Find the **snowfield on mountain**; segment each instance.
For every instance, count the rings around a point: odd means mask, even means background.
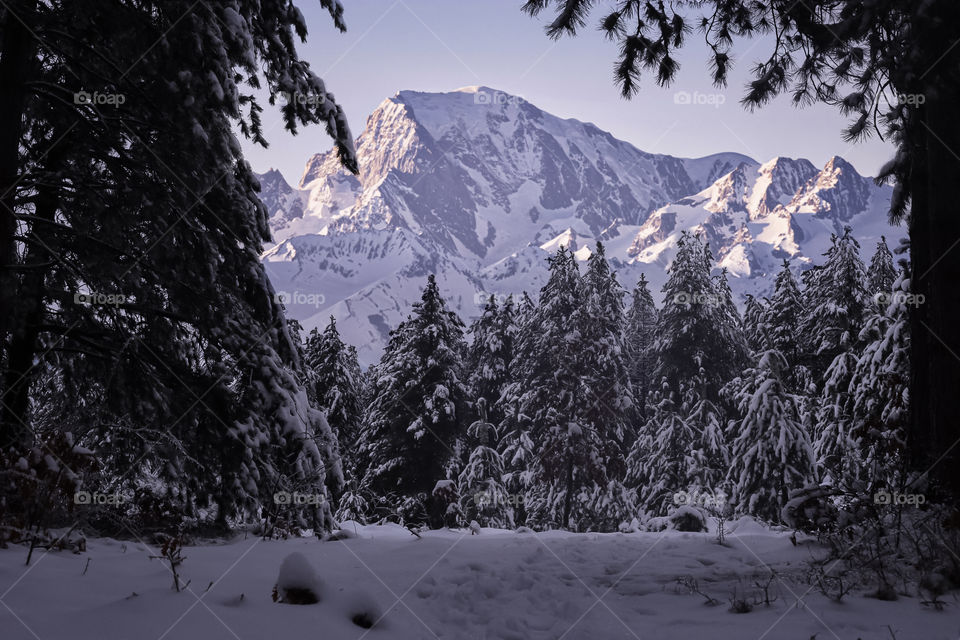
[[[487,297],[536,293],[546,280],[546,257],[560,246],[571,248],[582,263],[600,240],[623,285],[630,288],[644,272],[657,298],[682,230],[702,234],[710,243],[718,269],[727,268],[735,294],[766,294],[783,259],[790,259],[798,272],[817,260],[848,224],[863,246],[872,246],[884,234],[894,247],[904,232],[887,224],[890,187],[879,187],[837,155],[819,169],[807,160],[778,157],[763,163],[735,152],[692,159],[646,153],[588,123],[552,116],[521,98],[486,87],[467,87],[448,93],[401,92],[383,102],[370,117],[356,144],[360,167],[359,177],[345,172],[333,152],[312,156],[296,189],[275,169],[260,176],[275,243],[262,255],[272,282],[291,314],[309,329],[324,325],[331,314],[340,321],[346,341],[359,346],[362,363],[375,363],[387,341],[388,328],[402,321],[428,273],[434,273],[453,309],[465,319],[479,317]]]
[[[263,541],[256,536],[186,548],[180,573],[188,588],[174,593],[170,572],[149,544],[102,539],[90,540],[85,553],[52,552],[36,555],[30,567],[23,566],[24,548],[0,549],[0,629],[4,640],[65,640],[78,637],[112,640],[143,639],[265,640],[274,638],[499,640],[622,639],[686,640],[698,637],[735,640],[805,640],[809,638],[843,640],[956,640],[960,623],[950,604],[945,612],[925,607],[912,595],[888,603],[855,591],[836,604],[801,579],[807,560],[824,553],[818,545],[803,537],[795,547],[788,531],[772,531],[747,518],[728,524],[727,546],[717,545],[714,533],[539,533],[484,529],[474,536],[470,529],[427,531],[419,538],[397,525],[363,526],[345,522],[343,540],[318,542],[315,538]],[[320,601],[313,605],[275,603],[270,595],[285,563],[285,582],[315,572]],[[731,600],[745,600],[748,613],[733,613]],[[705,595],[690,593],[693,584]]]

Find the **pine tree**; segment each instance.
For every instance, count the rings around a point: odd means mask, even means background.
[[[859,452],[860,446],[853,432],[851,405],[849,397],[849,390],[857,360],[856,356],[850,351],[842,351],[832,362],[824,377],[824,383],[815,414],[814,433],[814,452],[824,483],[845,488],[851,488],[859,474],[861,463]]]
[[[910,337],[909,330],[909,314],[904,297],[894,297],[894,301],[883,309],[870,315],[861,334],[861,340],[866,345],[858,361],[849,386],[852,420],[851,433],[859,440],[862,465],[860,476],[866,480],[866,485],[859,488],[869,494],[880,488],[890,491],[903,486],[904,481],[906,438],[909,422]],[[910,291],[909,276],[905,268],[891,289],[905,297]]]
[[[255,87],[308,95],[316,99],[289,105],[281,115],[288,129],[313,123],[324,124],[348,169],[357,170],[352,138],[342,110],[296,50],[296,37],[307,33],[303,16],[283,2],[233,2],[228,5],[195,5],[175,0],[162,3],[68,3],[55,6],[19,2],[0,11],[3,140],[0,144],[0,390],[0,447],[27,445],[32,436],[30,392],[41,378],[62,380],[59,428],[67,428],[83,406],[81,446],[99,450],[102,475],[132,490],[148,481],[183,497],[185,515],[211,514],[224,526],[229,518],[253,516],[271,505],[276,487],[295,486],[325,495],[322,478],[337,474],[336,443],[321,414],[309,406],[296,346],[259,258],[270,231],[255,176],[241,154],[237,133],[265,146]],[[325,527],[330,511],[323,507],[300,515]],[[338,5],[327,4],[337,28],[345,29]],[[96,304],[97,296],[110,296],[114,304]]]
[[[589,411],[597,407],[591,390],[583,383],[581,365],[584,333],[580,308],[584,303],[584,287],[574,256],[562,246],[549,260],[550,276],[540,295],[540,303],[523,325],[516,352],[516,375],[506,394],[510,407],[508,447],[515,457],[528,437],[535,454],[528,469],[530,481],[524,504],[529,523],[538,526],[555,526],[576,529],[591,518],[590,507],[593,488],[609,483],[606,464],[613,459],[608,449],[611,445],[606,436],[608,425],[597,425]]]
[[[750,361],[750,348],[744,330],[744,324],[736,305],[728,280],[726,267],[712,278],[717,305],[713,309],[719,342],[717,343],[714,355],[715,360],[721,364],[721,379],[725,381],[737,374]],[[704,261],[708,266],[713,262],[709,246],[704,246]],[[703,376],[702,370],[699,375]]]
[[[673,504],[673,496],[678,492],[687,490],[690,486],[690,471],[697,467],[693,454],[693,447],[696,435],[676,404],[669,384],[664,379],[660,387],[651,398],[656,402],[651,415],[644,426],[628,457],[627,485],[637,489],[637,503],[640,509],[652,515],[666,515]]]
[[[842,351],[853,347],[863,323],[864,313],[868,303],[864,266],[859,256],[859,244],[851,233],[851,229],[847,226],[843,236],[832,236],[832,245],[825,254],[826,262],[804,273],[804,316],[800,324],[801,333],[804,337],[804,349],[811,363],[811,369],[816,379],[820,380],[827,368]]]
[[[696,376],[685,388],[681,409],[687,424],[693,429],[694,439],[691,445],[693,462],[688,472],[688,489],[719,495],[722,489],[730,462],[730,455],[725,433],[723,412],[711,401],[703,396],[702,376]]]
[[[313,393],[318,405],[327,414],[327,420],[344,447],[352,447],[356,442],[360,410],[360,397],[361,371],[355,350],[343,342],[337,329],[335,318],[331,315],[329,323],[321,335],[314,329],[310,332],[305,349],[306,364],[312,373]]]
[[[784,356],[788,364],[787,382],[791,390],[801,389],[806,378],[806,369],[802,368],[802,357],[800,324],[804,317],[803,296],[790,268],[788,260],[784,260],[783,265],[775,280],[774,291],[763,316],[763,332],[768,338],[768,347],[778,351]]]
[[[659,317],[655,347],[658,362],[657,375],[667,379],[675,393],[679,393],[681,383],[704,371],[707,397],[714,399],[723,383],[734,376],[742,367],[747,351],[741,323],[734,306],[725,278],[722,274],[715,279],[710,276],[711,258],[709,247],[704,246],[699,238],[683,232],[677,244],[677,253],[668,270],[669,277],[663,289],[664,301]]]
[[[478,412],[482,417],[468,428],[467,436],[472,448],[468,461],[459,476],[458,481],[461,497],[461,508],[466,521],[476,521],[482,526],[504,528],[513,526],[511,500],[503,482],[504,467],[503,460],[497,449],[497,428],[491,423],[486,421],[486,403],[480,399]]]
[[[629,435],[631,418],[636,405],[628,374],[627,349],[624,334],[624,292],[607,262],[603,245],[598,242],[595,250],[588,259],[583,281],[583,300],[572,322],[580,328],[581,347],[576,354],[578,362],[576,370],[580,373],[581,400],[578,410],[585,428],[598,434],[605,457],[604,466],[609,477],[622,477],[624,460],[624,444]]]
[[[805,486],[813,477],[813,451],[807,435],[800,424],[794,397],[787,392],[784,377],[787,366],[785,358],[778,351],[770,350],[762,355],[756,367],[747,371],[739,382],[736,397],[739,411],[743,418],[734,426],[736,435],[731,447],[732,464],[728,476],[739,511],[770,521],[779,521],[781,508],[786,504],[789,491]]]
[[[513,346],[518,331],[512,297],[508,297],[502,306],[498,307],[494,296],[490,296],[483,313],[471,326],[470,333],[472,337],[467,364],[469,373],[468,386],[471,399],[475,404],[483,400],[488,415],[485,420],[497,426],[503,421],[504,413],[500,400],[511,375],[510,369],[513,357]]]
[[[633,292],[631,304],[627,313],[626,326],[626,358],[631,385],[634,394],[638,417],[643,421],[646,417],[646,400],[650,385],[650,377],[656,364],[653,350],[658,314],[646,277],[642,274]]]
[[[357,487],[356,466],[356,445],[359,434],[361,370],[355,349],[342,342],[334,320],[333,316],[321,335],[314,329],[310,332],[305,349],[304,360],[310,374],[311,394],[317,407],[322,410],[338,441],[346,488],[355,491]],[[340,496],[334,495],[335,501]]]
[[[367,460],[364,482],[376,495],[388,497],[389,507],[425,513],[433,526],[439,526],[445,514],[436,512],[432,493],[437,482],[447,478],[447,464],[455,454],[453,447],[462,436],[467,391],[460,377],[460,363],[465,347],[463,340],[464,327],[457,315],[448,309],[431,274],[419,302],[414,305],[413,314],[392,332],[387,348],[376,369],[372,402],[366,412],[359,454]]]
[[[751,350],[755,352],[765,350],[769,345],[767,341],[768,337],[764,323],[767,310],[763,302],[759,300],[751,294],[745,294],[745,306],[743,319],[744,325],[744,335]]]
[[[885,237],[881,236],[867,272],[867,286],[869,295],[875,299],[879,296],[889,296],[897,279],[897,273],[892,255],[886,243]]]

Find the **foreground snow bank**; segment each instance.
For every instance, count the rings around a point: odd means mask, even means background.
[[[86,554],[38,553],[30,567],[23,566],[26,553],[21,547],[0,550],[0,635],[3,640],[109,640],[134,639],[245,640],[277,638],[346,639],[584,639],[633,638],[664,640],[709,637],[713,639],[882,639],[913,640],[957,640],[960,622],[954,600],[943,613],[925,609],[915,597],[885,603],[854,593],[840,605],[829,601],[802,581],[805,560],[820,550],[810,543],[793,546],[787,532],[772,532],[748,520],[731,526],[726,547],[717,546],[711,534],[678,532],[610,534],[522,533],[492,529],[424,532],[420,540],[400,526],[343,525],[353,536],[324,542],[313,539],[267,541],[251,538],[185,549],[181,574],[190,584],[182,594],[171,591],[169,572],[144,543],[91,539]],[[324,577],[320,602],[305,607],[273,603],[270,593],[287,558],[282,578],[294,585]],[[729,612],[731,593],[750,594],[755,582],[765,583],[772,569],[778,574],[769,590],[776,599],[769,607],[758,603],[746,615]],[[690,594],[689,584],[721,603],[709,607],[702,596]]]

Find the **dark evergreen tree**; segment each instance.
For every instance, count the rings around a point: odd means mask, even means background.
[[[775,280],[774,291],[763,316],[763,332],[766,336],[768,347],[779,351],[787,361],[786,381],[789,389],[799,391],[805,387],[808,377],[803,358],[800,324],[804,317],[803,296],[790,268],[788,261],[784,260],[783,265]]]
[[[615,458],[609,448],[616,445],[606,437],[607,425],[598,425],[588,414],[588,409],[596,406],[592,391],[583,383],[581,366],[585,335],[581,322],[584,288],[575,259],[569,251],[562,247],[549,259],[550,276],[540,295],[540,303],[524,324],[517,347],[515,377],[506,394],[510,405],[509,431],[507,449],[513,459],[526,450],[524,443],[530,441],[533,457],[528,468],[527,491],[524,502],[527,522],[537,526],[555,526],[577,529],[595,520],[591,509],[595,487],[607,485],[609,480],[606,464]]]
[[[467,363],[469,373],[468,386],[471,400],[476,403],[483,400],[487,414],[484,421],[497,425],[503,421],[505,414],[500,399],[511,377],[510,369],[513,357],[513,348],[518,330],[515,311],[512,297],[508,297],[501,306],[497,306],[495,297],[491,295],[482,315],[471,325],[470,332],[472,338]]]
[[[744,325],[744,335],[750,349],[755,352],[764,350],[768,346],[766,327],[764,326],[766,313],[766,308],[762,301],[750,294],[745,294],[745,306],[743,319]]]
[[[637,413],[640,420],[646,420],[646,400],[650,387],[651,377],[656,366],[654,348],[658,313],[645,276],[642,273],[640,279],[633,291],[631,304],[627,312],[625,345],[627,366],[637,408]]]
[[[715,279],[710,276],[711,255],[708,247],[704,246],[699,237],[683,232],[677,244],[677,253],[668,270],[669,278],[663,288],[664,302],[659,317],[655,347],[658,363],[657,376],[666,377],[675,394],[679,394],[681,382],[689,380],[704,370],[704,385],[705,397],[715,399],[722,384],[733,377],[742,367],[747,350],[740,320],[735,310],[725,278],[722,274]]]
[[[431,274],[419,302],[414,305],[413,314],[392,332],[386,351],[376,368],[372,401],[366,412],[359,453],[366,461],[364,485],[379,496],[386,497],[386,507],[393,513],[401,511],[401,518],[427,519],[435,526],[442,524],[444,513],[437,511],[433,491],[437,482],[447,478],[447,466],[465,429],[467,390],[461,379],[460,364],[465,347],[463,342],[464,326],[455,313],[448,309]]]
[[[813,437],[815,458],[824,483],[849,488],[853,486],[850,481],[858,476],[860,467],[859,446],[853,431],[850,397],[850,385],[857,359],[853,352],[846,350],[837,355],[824,376],[823,389],[819,395],[814,417],[814,426]]]
[[[311,394],[317,407],[323,411],[338,441],[346,488],[350,490],[357,490],[356,464],[356,449],[361,411],[361,372],[355,349],[343,343],[337,329],[333,316],[321,335],[315,328],[310,332],[305,348],[304,359],[310,375]],[[339,500],[339,491],[335,491],[334,500]]]
[[[789,491],[806,486],[813,479],[814,457],[809,438],[801,425],[795,397],[788,393],[784,381],[787,365],[785,358],[777,351],[769,350],[761,356],[757,366],[747,371],[742,378],[733,382],[738,411],[743,418],[733,424],[732,432],[731,457],[732,464],[728,475],[738,510],[771,521],[779,521],[781,509],[787,503]]]
[[[361,371],[355,349],[343,342],[337,329],[335,319],[332,315],[322,334],[315,329],[310,332],[305,349],[306,364],[311,373],[312,391],[318,406],[325,411],[329,423],[344,447],[352,447],[356,443],[360,415]]]
[[[656,403],[651,414],[631,450],[628,459],[627,485],[636,489],[638,508],[654,516],[666,515],[674,504],[674,495],[690,488],[691,471],[695,471],[697,463],[693,454],[693,447],[696,435],[678,407],[669,384],[664,379],[661,387],[652,395],[651,400]]]
[[[859,475],[866,480],[865,485],[858,487],[863,493],[869,495],[880,489],[890,491],[903,488],[906,480],[906,449],[910,408],[909,378],[910,360],[909,312],[905,300],[910,291],[909,276],[905,270],[892,287],[892,291],[903,297],[895,297],[891,304],[869,316],[861,333],[861,340],[866,345],[858,361],[849,385],[852,421],[851,432],[858,442],[862,467]]]
[[[713,309],[719,342],[716,348],[715,360],[721,364],[721,374],[725,380],[740,372],[750,360],[750,348],[744,330],[744,324],[737,308],[727,277],[727,271],[725,267],[712,279],[717,303]],[[712,264],[712,256],[708,246],[704,246],[704,260],[707,265]],[[698,372],[702,376],[704,372]]]
[[[695,377],[685,385],[681,408],[681,412],[694,434],[691,450],[692,465],[687,474],[688,489],[695,493],[712,494],[717,497],[723,492],[723,487],[727,471],[730,465],[730,454],[724,428],[725,419],[722,410],[713,402],[703,396],[702,374]]]
[[[470,457],[457,479],[461,497],[461,510],[467,522],[475,521],[482,526],[503,528],[513,526],[512,503],[503,482],[504,466],[502,458],[497,448],[498,439],[496,426],[485,420],[486,408],[485,401],[480,399],[478,411],[482,418],[468,427],[467,440],[471,447]]]
[[[181,497],[184,515],[214,514],[221,524],[238,515],[252,516],[273,505],[274,491],[287,486],[324,494],[323,477],[338,475],[335,443],[321,414],[309,407],[302,381],[304,374],[294,343],[259,258],[269,230],[256,179],[241,154],[236,132],[265,145],[254,88],[309,94],[317,99],[287,106],[282,115],[287,128],[323,122],[349,168],[357,170],[351,136],[342,111],[296,51],[296,38],[306,36],[304,18],[284,2],[236,2],[226,5],[106,3],[42,3],[18,1],[0,8],[0,122],[0,319],[0,446],[31,446],[39,434],[32,423],[30,395],[37,379],[60,380],[63,420],[47,423],[76,432],[78,445],[99,451],[101,479],[132,490],[136,479],[151,479]],[[289,515],[292,519],[325,527],[330,512],[326,508]],[[340,9],[327,3],[337,28],[344,29]],[[69,406],[84,407],[81,420]]]
[[[606,473],[612,478],[623,477],[624,443],[629,436],[631,418],[636,406],[628,372],[628,365],[625,357],[628,352],[624,335],[624,292],[607,262],[603,245],[598,242],[595,250],[588,259],[583,281],[583,299],[572,322],[579,327],[581,348],[576,352],[582,399],[578,411],[585,428],[596,433],[604,444]]]
[[[841,352],[854,348],[868,303],[864,266],[859,256],[859,245],[848,226],[842,236],[833,236],[831,246],[825,254],[826,262],[804,273],[804,315],[799,328],[804,338],[804,349],[816,380],[821,380],[827,368]]]
[[[885,241],[885,237],[881,236],[867,272],[867,287],[869,295],[882,304],[884,303],[893,290],[893,286],[897,278],[897,274],[892,255]]]

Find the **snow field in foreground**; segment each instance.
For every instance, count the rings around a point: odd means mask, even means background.
[[[823,552],[810,542],[793,547],[786,532],[771,532],[748,519],[730,525],[727,548],[716,545],[713,535],[675,532],[615,534],[529,533],[484,529],[476,536],[467,529],[424,532],[420,540],[396,525],[345,527],[358,535],[341,541],[320,542],[315,539],[268,541],[242,536],[227,543],[186,547],[180,573],[190,583],[186,592],[174,593],[170,573],[162,561],[148,559],[157,551],[141,543],[101,539],[89,540],[87,554],[35,552],[31,567],[23,566],[27,551],[19,546],[0,551],[0,635],[3,640],[126,640],[419,639],[646,639],[827,640],[885,639],[908,640],[956,640],[960,635],[960,621],[955,600],[942,612],[925,609],[915,597],[885,603],[856,592],[837,605],[801,581],[806,558]],[[289,580],[318,579],[320,603],[300,606],[272,602],[271,593],[285,559],[296,552],[304,556],[286,567]],[[749,614],[731,614],[729,599],[735,588],[750,594],[755,580],[765,581],[771,567],[780,575],[770,592],[778,597],[771,606],[756,605]],[[702,591],[722,602],[713,607],[675,584],[680,576],[693,576]],[[353,623],[366,617],[378,621],[371,630]]]

